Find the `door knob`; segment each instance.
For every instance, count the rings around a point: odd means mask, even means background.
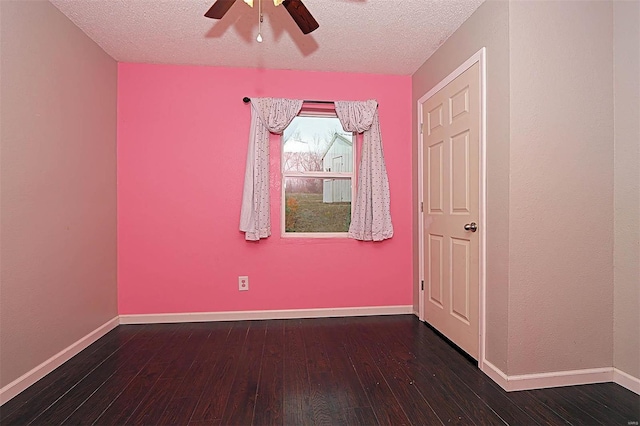
[[[478,228],[477,229],[477,224],[474,222],[470,222],[472,223],[466,224],[464,225],[464,229],[467,231],[476,232]]]

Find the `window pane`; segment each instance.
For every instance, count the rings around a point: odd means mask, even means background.
[[[285,231],[298,233],[317,232],[347,232],[350,224],[351,208],[351,179],[286,178],[285,179]]]
[[[325,171],[352,172],[353,156],[353,148],[352,133],[344,131],[338,119],[334,117],[313,117],[297,116],[285,130],[283,136],[283,145],[282,168],[284,172]]]

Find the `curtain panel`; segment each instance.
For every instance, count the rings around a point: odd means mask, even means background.
[[[335,108],[339,119],[345,131],[363,133],[363,142],[358,170],[355,202],[352,206],[353,212],[349,232],[349,237],[359,240],[368,241],[380,241],[393,237],[393,227],[390,212],[390,196],[388,178],[383,152],[377,104],[376,100],[366,101],[335,101]]]
[[[296,100],[273,98],[253,98],[251,102],[251,123],[241,210],[240,230],[245,232],[245,240],[255,241],[271,236],[270,213],[269,166],[269,133],[281,134],[299,112],[302,106],[302,100]]]

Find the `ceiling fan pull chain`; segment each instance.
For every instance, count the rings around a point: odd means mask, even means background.
[[[258,0],[259,18],[258,34],[256,40],[257,42],[261,43],[263,40],[261,34],[261,27],[263,20],[262,7],[261,9],[262,0]]]

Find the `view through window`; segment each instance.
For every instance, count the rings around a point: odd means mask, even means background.
[[[296,236],[317,236],[346,235],[351,221],[351,201],[354,193],[353,189],[354,167],[354,134],[344,131],[337,117],[324,114],[322,116],[302,115],[295,118],[283,133],[282,158],[283,207],[282,211],[283,235]]]

